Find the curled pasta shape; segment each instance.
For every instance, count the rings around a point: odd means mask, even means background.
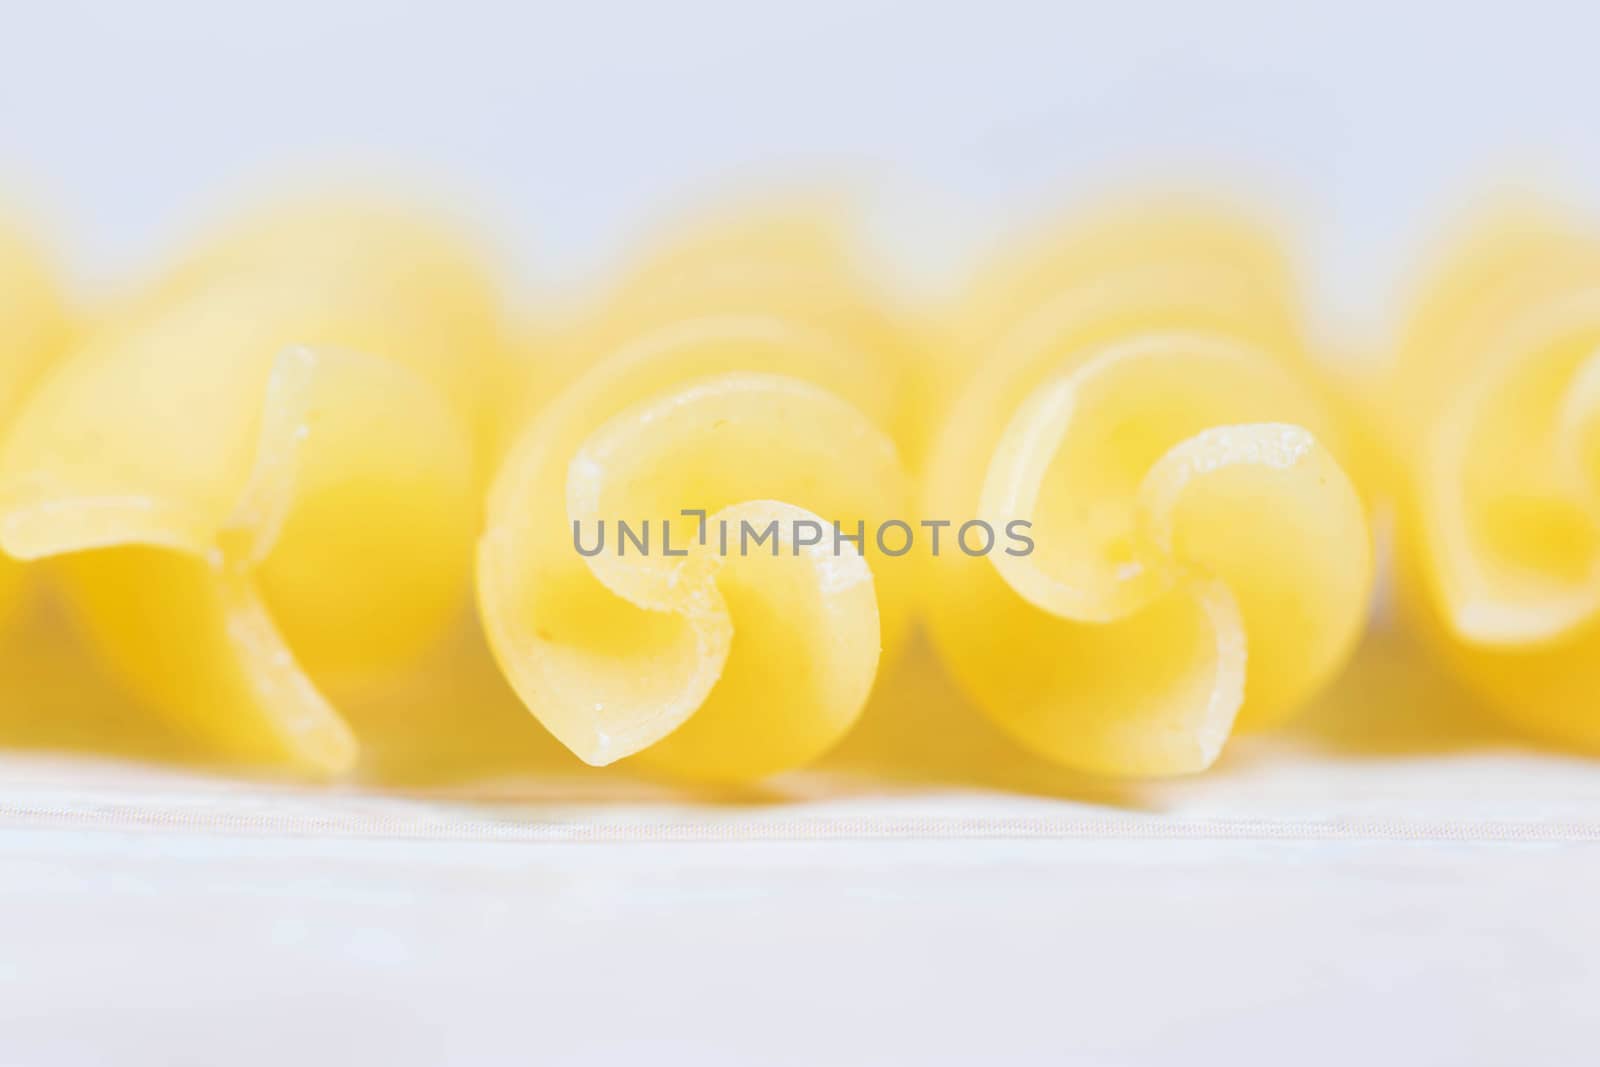
[[[278,216],[221,240],[113,315],[42,380],[20,413],[0,457],[0,549],[23,561],[52,558],[91,639],[133,693],[200,741],[209,755],[327,775],[348,770],[358,757],[356,739],[335,704],[423,653],[460,619],[468,598],[477,488],[472,382],[494,356],[495,300],[480,268],[424,226],[317,208]]]
[[[512,404],[509,438],[518,433],[548,400],[600,354],[614,352],[659,329],[697,318],[740,317],[779,321],[814,332],[861,355],[853,375],[871,392],[874,415],[896,442],[908,467],[917,465],[929,433],[922,358],[927,344],[904,319],[887,311],[887,302],[857,267],[842,214],[826,201],[786,199],[774,202],[758,202],[713,217],[693,219],[646,249],[595,310],[564,335],[538,337]]]
[[[993,282],[975,292],[962,342],[975,360],[929,461],[924,512],[943,520],[975,515],[997,529],[1028,522],[1033,551],[972,556],[951,550],[929,560],[927,615],[936,642],[963,688],[1011,735],[1053,760],[1098,773],[1153,775],[1199,771],[1214,762],[1233,727],[1275,722],[1329,677],[1346,658],[1364,621],[1372,580],[1371,541],[1361,498],[1330,448],[1338,428],[1300,355],[1282,272],[1266,243],[1234,223],[1181,209],[1120,218],[1053,238],[1041,251],[995,271]]]
[[[1389,441],[1406,476],[1401,528],[1402,604],[1465,679],[1515,723],[1546,738],[1592,748],[1600,746],[1600,712],[1594,697],[1600,651],[1600,289],[1600,240],[1538,210],[1513,210],[1487,220],[1452,254],[1426,288],[1401,344],[1390,385]]]
[[[0,438],[4,435],[29,389],[67,342],[70,322],[63,295],[43,255],[26,236],[0,222]],[[22,569],[15,563],[0,556],[0,626],[11,618],[20,599]]]
[[[484,626],[501,667],[533,715],[585,762],[601,765],[631,756],[671,774],[713,780],[749,779],[797,765],[823,752],[850,727],[868,698],[883,650],[896,648],[908,624],[909,566],[877,554],[871,530],[906,513],[910,492],[893,427],[904,403],[892,359],[875,347],[831,269],[775,247],[761,230],[751,242],[677,248],[655,289],[639,280],[619,292],[589,339],[628,337],[541,408],[521,431],[494,479],[478,565],[478,595]],[[654,525],[655,553],[627,552],[618,537],[617,520]],[[805,314],[787,285],[757,279],[790,277],[792,271],[814,272]],[[591,542],[603,522],[613,537],[595,554],[578,551],[577,537]],[[748,550],[744,530],[765,531],[772,524],[778,539]],[[846,535],[868,530],[863,544],[833,539],[834,521]],[[682,556],[664,554],[662,519]],[[817,527],[825,531],[820,544],[804,544]]]

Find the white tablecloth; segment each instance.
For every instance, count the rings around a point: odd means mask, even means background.
[[[541,758],[537,768],[407,786],[311,786],[93,756],[18,752],[0,758],[0,1064],[563,1063],[1353,1063],[1590,1063],[1600,1052],[1593,1021],[1600,991],[1600,766],[1578,757],[1528,750],[1414,688],[1411,654],[1375,642],[1345,681],[1292,731],[1235,741],[1214,773],[1181,782],[1117,785],[1079,780],[1029,761],[969,713],[912,690],[913,715],[880,713],[824,765],[743,794],[688,792]]]

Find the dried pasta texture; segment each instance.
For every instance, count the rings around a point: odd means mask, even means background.
[[[1400,540],[1402,605],[1464,679],[1504,714],[1530,732],[1563,743],[1600,749],[1600,483],[1600,239],[1539,208],[1517,206],[1481,220],[1428,281],[1402,340],[1389,389],[1388,441],[1406,476]]]
[[[495,478],[479,555],[478,592],[485,629],[502,668],[531,712],[571,751],[596,766],[631,757],[668,774],[710,780],[746,780],[800,764],[830,747],[855,721],[872,687],[883,648],[897,645],[909,617],[908,565],[877,554],[872,534],[882,522],[904,516],[911,494],[900,456],[907,429],[901,352],[886,350],[879,319],[850,281],[827,241],[798,223],[743,219],[738,225],[707,229],[664,250],[621,287],[583,336],[596,354],[521,430]],[[651,525],[651,551],[621,539],[618,521]],[[777,540],[750,544],[771,527]]]
[[[8,429],[28,390],[68,341],[69,319],[64,297],[43,253],[27,236],[0,220],[0,440]],[[21,595],[23,569],[14,562],[0,556],[0,628],[13,617]]]
[[[334,704],[424,653],[460,620],[470,594],[471,547],[477,515],[475,392],[496,349],[499,328],[494,293],[482,270],[444,230],[369,209],[312,206],[272,215],[222,237],[111,315],[44,379],[20,412],[0,460],[0,548],[19,560],[52,559],[93,642],[135,694],[202,742],[213,756],[321,774],[345,771],[357,760],[357,740]]]
[[[1027,746],[1061,763],[1106,775],[1160,775],[1199,771],[1214,762],[1233,728],[1273,723],[1338,670],[1365,620],[1372,577],[1371,539],[1361,499],[1337,456],[1338,429],[1295,326],[1288,274],[1267,237],[1222,213],[1160,204],[1059,231],[990,270],[974,287],[956,337],[969,367],[930,458],[923,511],[929,520],[982,520],[999,532],[1021,521],[1032,543],[974,556],[952,543],[928,559],[927,616],[936,642],[961,685],[1002,727]]]

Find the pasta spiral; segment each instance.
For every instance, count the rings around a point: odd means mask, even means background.
[[[336,702],[419,655],[459,619],[467,599],[478,486],[475,412],[500,331],[494,294],[476,260],[448,232],[387,209],[320,204],[288,209],[221,237],[113,314],[45,378],[21,411],[0,458],[0,547],[20,560],[53,558],[88,634],[133,693],[203,743],[207,755],[325,774],[350,769],[359,747]]]
[[[1363,625],[1372,583],[1372,545],[1361,498],[1334,453],[1340,431],[1303,357],[1283,269],[1269,243],[1243,224],[1182,206],[1130,213],[1058,234],[995,269],[973,290],[958,341],[970,365],[929,461],[924,512],[940,518],[980,517],[994,527],[1030,522],[1033,552],[980,557],[950,550],[929,561],[927,612],[935,641],[962,686],[1005,729],[1029,747],[1059,762],[1098,773],[1148,775],[1193,772],[1211,765],[1234,727],[1272,723],[1301,701],[1342,664]]]
[[[900,447],[909,435],[902,365],[882,341],[886,334],[832,246],[791,216],[753,218],[693,235],[664,250],[615,293],[585,338],[602,355],[525,424],[494,479],[478,566],[478,593],[485,629],[502,668],[532,713],[577,756],[597,766],[630,756],[676,775],[715,780],[749,779],[793,766],[817,756],[849,729],[870,693],[882,651],[898,645],[909,621],[909,565],[878,555],[871,539],[834,541],[834,522],[846,536],[904,514],[911,496]],[[654,525],[655,552],[628,551],[617,524],[623,520]],[[613,535],[595,554],[575,550],[604,527]],[[747,532],[772,526],[777,539],[749,549]],[[663,552],[669,535],[683,556]]]
[[[1600,448],[1600,240],[1539,209],[1515,208],[1484,220],[1446,260],[1422,292],[1388,384],[1390,442],[1405,478],[1400,541],[1402,604],[1460,674],[1513,722],[1545,738],[1591,748],[1600,747],[1600,714],[1594,697],[1596,655],[1600,655],[1600,495],[1596,494]]]
[[[6,431],[30,388],[68,341],[69,317],[64,298],[41,252],[21,233],[0,222],[0,437]],[[0,625],[9,619],[18,603],[22,577],[20,566],[0,556]]]

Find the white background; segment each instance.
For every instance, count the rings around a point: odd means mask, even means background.
[[[898,3],[828,0],[778,6],[739,0],[536,4],[283,1],[251,6],[160,0],[131,4],[3,1],[0,22],[0,186],[48,221],[80,275],[102,281],[139,269],[200,225],[255,193],[329,174],[397,177],[434,190],[496,234],[525,288],[592,273],[620,251],[642,223],[679,201],[762,180],[844,176],[871,189],[883,240],[920,280],[941,280],[993,231],[1125,180],[1203,179],[1256,201],[1294,226],[1325,326],[1373,339],[1420,244],[1463,203],[1495,183],[1528,181],[1590,205],[1600,203],[1600,11],[1590,4],[1338,3]]]

